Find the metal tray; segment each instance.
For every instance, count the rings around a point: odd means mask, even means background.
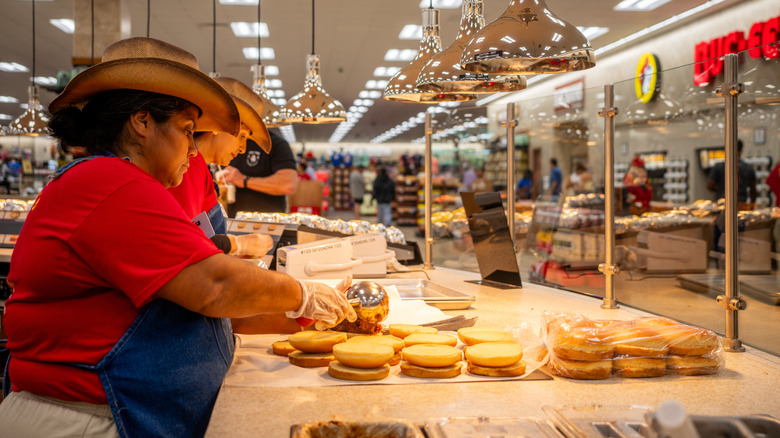
[[[410,422],[402,420],[370,421],[348,421],[333,420],[329,421],[325,421],[302,424],[296,424],[291,427],[290,436],[292,438],[347,437],[358,436],[362,437],[383,438],[423,438],[425,437],[421,429]]]
[[[424,429],[429,438],[473,438],[477,437],[506,438],[522,437],[527,438],[564,438],[548,420],[535,418],[469,417],[451,417],[431,419],[426,422]]]
[[[422,279],[371,279],[375,282],[382,286],[396,286],[402,299],[422,299],[425,303],[443,310],[460,310],[469,308],[476,300],[473,295],[458,291],[430,280]]]

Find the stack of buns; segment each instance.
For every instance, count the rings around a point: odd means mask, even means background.
[[[462,358],[462,353],[457,347],[457,338],[451,335],[439,334],[437,329],[428,327],[400,324],[390,324],[389,329],[390,333],[403,339],[405,345],[402,351],[403,360],[400,365],[401,373],[412,377],[429,378],[452,378],[460,375],[462,366],[460,362]]]
[[[613,374],[623,377],[657,377],[669,374],[701,375],[715,373],[722,363],[717,335],[712,331],[685,325],[667,318],[656,317],[638,318],[627,321],[594,321],[576,314],[544,315],[545,342],[550,352],[549,368],[559,376],[576,379],[604,379]]]
[[[389,335],[360,335],[349,338],[347,342],[360,342],[377,343],[390,346],[394,351],[394,355],[388,363],[390,366],[397,365],[402,360],[401,351],[405,345],[404,340],[395,336]]]
[[[295,351],[289,352],[287,356],[291,364],[302,367],[326,367],[331,362],[335,360],[333,353],[334,346],[347,341],[347,337],[345,333],[341,332],[319,331],[303,331],[292,334],[288,339],[288,342]]]
[[[526,370],[526,364],[522,361],[523,351],[521,346],[515,342],[512,334],[504,331],[475,327],[466,327],[458,330],[458,337],[466,345],[464,352],[467,362],[467,370],[473,374],[495,377],[510,377],[523,375]]]
[[[355,380],[362,381],[383,379],[389,375],[390,367],[388,363],[395,354],[393,347],[379,342],[345,342],[333,346],[333,354],[336,360],[328,363],[328,373],[333,377],[345,380]]]

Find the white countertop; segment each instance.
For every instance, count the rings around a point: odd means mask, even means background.
[[[540,407],[591,403],[656,405],[664,400],[675,399],[683,403],[691,414],[708,415],[733,415],[768,414],[780,417],[780,400],[775,389],[780,380],[780,358],[748,347],[746,353],[725,353],[726,367],[714,376],[677,376],[643,379],[630,379],[615,377],[599,381],[570,380],[556,377],[552,380],[532,380],[430,384],[332,386],[320,387],[241,387],[223,386],[217,400],[206,437],[288,437],[293,424],[335,419],[346,420],[400,419],[419,424],[432,417],[472,416],[545,417]],[[464,279],[479,279],[477,274],[440,268],[428,272],[432,280],[457,290],[477,295],[477,301],[469,310],[445,312],[452,315],[479,316],[476,326],[505,329],[528,323],[538,332],[542,311],[577,312],[594,319],[627,319],[647,313],[626,307],[615,310],[600,309],[601,300],[528,283],[522,289],[502,290],[466,283]],[[424,273],[416,272],[392,278],[424,278]]]

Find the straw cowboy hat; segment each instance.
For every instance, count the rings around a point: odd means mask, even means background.
[[[215,79],[232,97],[238,109],[242,123],[249,127],[252,132],[250,138],[262,148],[266,153],[270,153],[271,147],[271,141],[270,136],[260,114],[262,113],[263,101],[253,90],[243,83],[235,79],[227,77],[219,77]]]
[[[105,91],[120,89],[129,89],[145,91],[177,97],[188,101],[198,107],[202,113],[197,122],[197,130],[202,131],[213,130],[238,135],[240,127],[239,111],[228,93],[211,78],[199,70],[197,59],[190,53],[178,47],[156,39],[138,37],[121,40],[106,48],[101,62],[85,70],[74,77],[59,96],[53,100],[49,106],[49,111],[53,114],[69,106],[83,106],[92,96]]]

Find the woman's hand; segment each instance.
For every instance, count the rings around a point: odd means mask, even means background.
[[[297,311],[285,312],[289,318],[303,318],[315,321],[315,328],[320,331],[333,327],[345,319],[353,323],[357,318],[356,312],[349,303],[346,297],[346,290],[351,284],[351,276],[348,276],[334,288],[314,281],[299,281],[302,291],[302,305]]]

